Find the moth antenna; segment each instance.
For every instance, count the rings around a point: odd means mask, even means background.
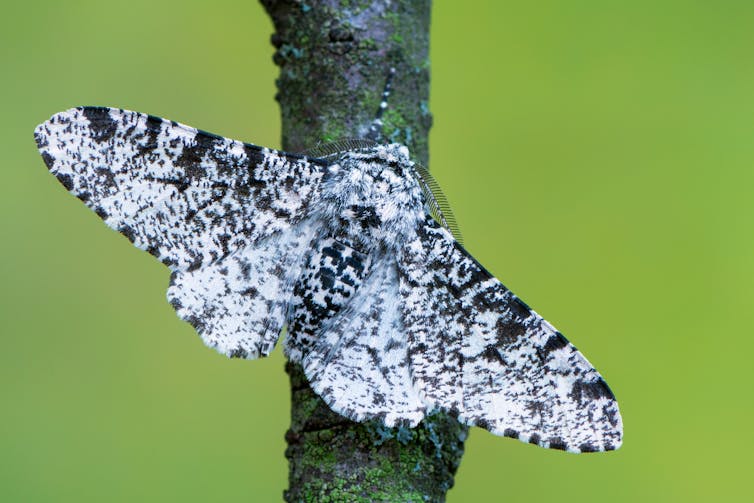
[[[365,137],[378,143],[383,143],[384,140],[382,134],[383,121],[382,120],[383,115],[388,106],[388,98],[391,92],[392,80],[396,72],[395,67],[390,67],[386,80],[384,89],[382,93],[378,109],[374,118]]]

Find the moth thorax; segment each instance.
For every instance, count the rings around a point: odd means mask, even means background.
[[[337,162],[330,166],[328,179],[323,195],[332,212],[334,226],[339,227],[352,242],[392,244],[401,241],[414,226],[421,213],[422,208],[421,189],[412,173],[412,164],[408,158],[406,147],[389,145],[358,151],[346,152]]]

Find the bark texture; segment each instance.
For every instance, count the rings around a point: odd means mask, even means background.
[[[274,61],[280,68],[277,99],[282,109],[282,147],[289,151],[301,151],[331,140],[364,137],[377,111],[389,69],[396,68],[388,108],[383,117],[383,135],[386,140],[407,145],[414,159],[426,166],[428,162],[428,133],[432,120],[428,107],[429,83],[429,42],[430,0],[261,0],[276,28],[271,40],[276,49]],[[292,421],[286,436],[288,447],[285,452],[290,464],[289,488],[283,495],[288,502],[311,501],[443,501],[459,465],[468,429],[446,414],[434,414],[414,429],[389,429],[377,423],[354,423],[333,412],[310,388],[300,366],[289,363],[285,368],[290,376],[292,395]]]

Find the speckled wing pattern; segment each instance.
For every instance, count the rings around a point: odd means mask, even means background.
[[[187,272],[173,272],[167,297],[180,317],[192,324],[209,346],[228,356],[247,359],[269,355],[274,348],[284,324],[292,297],[294,284],[301,273],[301,264],[309,249],[315,227],[305,220],[301,224],[279,232],[259,242],[241,249],[210,265]]]
[[[60,182],[111,226],[126,236],[134,245],[154,255],[174,271],[168,296],[180,316],[194,325],[207,344],[228,355],[251,358],[270,352],[279,334],[298,259],[310,242],[309,227],[296,225],[308,214],[311,201],[317,198],[323,166],[300,157],[220,137],[190,127],[145,114],[110,108],[80,107],[57,114],[35,129],[35,138],[47,166]]]
[[[332,409],[356,421],[379,420],[391,427],[398,425],[415,426],[425,415],[426,407],[413,383],[408,359],[407,344],[403,322],[403,301],[398,289],[398,274],[394,257],[382,256],[373,267],[344,311],[335,317],[328,330],[323,330],[306,351],[302,364],[312,387]]]
[[[231,357],[252,358],[269,355],[286,325],[285,353],[291,361],[301,363],[312,387],[332,409],[355,421],[378,420],[389,426],[414,426],[434,410],[446,410],[468,424],[544,447],[577,452],[612,450],[622,443],[622,425],[617,403],[606,383],[586,359],[556,330],[486,271],[454,238],[432,190],[433,180],[410,160],[406,146],[351,141],[315,159],[238,142],[149,115],[109,108],[83,107],[60,113],[38,127],[34,135],[47,166],[65,187],[138,247],[156,256],[173,271],[167,297],[179,316],[193,325],[206,344]]]
[[[622,425],[617,403],[607,384],[587,360],[552,326],[513,294],[486,270],[455,241],[447,230],[428,217],[418,228],[415,239],[407,243],[398,262],[400,274],[400,291],[404,300],[404,329],[408,338],[408,354],[415,383],[428,406],[449,410],[464,422],[485,428],[494,433],[545,447],[576,452],[590,452],[617,449],[622,443]]]

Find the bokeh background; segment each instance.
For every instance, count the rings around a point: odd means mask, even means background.
[[[621,402],[626,431],[624,448],[609,454],[575,456],[541,449],[473,429],[449,501],[743,501],[751,498],[752,414],[752,353],[754,138],[754,3],[734,1],[575,1],[434,2],[432,33],[431,167],[453,204],[469,249],[511,288],[570,337],[605,376]],[[33,145],[32,128],[59,110],[82,104],[113,105],[163,116],[224,135],[270,146],[280,146],[269,21],[256,1],[35,1],[6,7],[0,21],[0,163],[0,500],[9,502],[278,501],[288,481],[283,436],[288,424],[288,385],[280,352],[261,362],[230,361],[204,347],[189,325],[180,321],[165,300],[168,270],[107,227],[48,174]]]

